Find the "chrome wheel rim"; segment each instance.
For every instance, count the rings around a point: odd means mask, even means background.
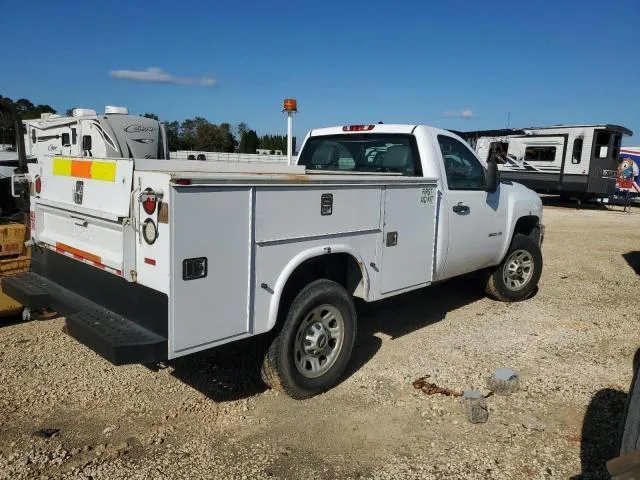
[[[505,263],[503,271],[503,279],[507,288],[512,291],[518,291],[524,288],[532,278],[534,269],[534,261],[532,256],[527,250],[515,250],[509,257]]]
[[[326,373],[334,364],[338,357],[344,342],[344,318],[338,309],[330,305],[321,305],[310,311],[302,321],[297,329],[294,344],[294,362],[299,373],[307,378],[316,378]]]

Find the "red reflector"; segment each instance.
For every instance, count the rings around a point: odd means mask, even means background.
[[[40,194],[42,185],[41,177],[37,177],[35,181],[35,190],[37,194]]]
[[[156,260],[154,259],[149,258],[145,258],[144,261],[147,264],[154,266],[156,265]]]
[[[343,126],[343,131],[368,131],[372,130],[375,126],[376,125],[350,125],[348,126]]]
[[[156,201],[154,200],[146,200],[142,202],[142,203],[144,211],[149,215],[153,214],[155,212],[156,206]]]
[[[190,179],[177,179],[176,182],[176,184],[181,185],[191,185],[191,183],[192,183]]]

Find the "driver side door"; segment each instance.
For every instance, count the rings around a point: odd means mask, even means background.
[[[464,143],[453,137],[441,133],[436,135],[445,172],[445,195],[441,215],[446,217],[448,225],[448,241],[446,259],[438,279],[449,278],[481,269],[498,263],[506,233],[503,224],[506,214],[506,206],[500,200],[500,187],[493,193],[485,191],[486,183],[486,170],[477,157]]]

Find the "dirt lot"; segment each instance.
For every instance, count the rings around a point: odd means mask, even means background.
[[[257,377],[256,343],[249,342],[182,359],[154,372],[142,366],[113,367],[61,332],[63,320],[0,323],[0,479],[43,478],[143,479],[162,478],[286,479],[535,478],[607,478],[604,461],[610,458],[631,375],[632,357],[639,346],[636,304],[640,283],[633,267],[640,268],[640,210],[625,215],[620,210],[545,207],[547,233],[543,250],[545,265],[538,295],[526,302],[510,305],[484,299],[474,280],[457,280],[375,305],[359,305],[361,331],[356,356],[346,379],[332,391],[301,403],[263,388]],[[495,367],[515,367],[521,374],[521,391],[510,397],[488,397],[490,412],[487,424],[468,424],[458,398],[439,395],[428,396],[412,387],[414,379],[429,373],[437,384],[455,389],[477,388],[486,393],[485,378]]]

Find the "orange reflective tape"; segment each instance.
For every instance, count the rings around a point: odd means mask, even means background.
[[[98,263],[102,264],[101,257],[67,245],[56,241],[56,249],[66,252],[70,253],[75,256],[76,256]]]
[[[71,167],[71,176],[81,178],[91,179],[91,167],[92,161],[83,161],[73,160]]]

